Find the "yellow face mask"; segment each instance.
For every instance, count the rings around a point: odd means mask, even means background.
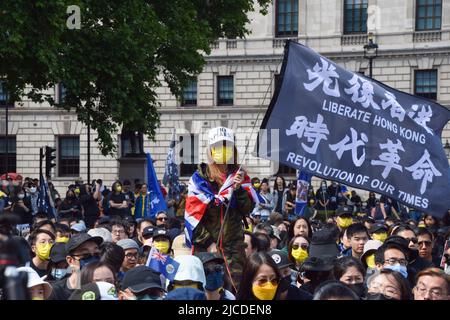
[[[353,219],[350,217],[345,218],[339,217],[338,217],[336,221],[337,221],[337,225],[341,228],[346,228],[350,226],[353,222]]]
[[[219,147],[212,147],[211,150],[211,156],[215,163],[220,164],[228,164],[233,157],[234,153],[234,148],[232,147],[228,147],[221,146]]]
[[[69,237],[59,237],[57,238],[56,238],[55,242],[58,243],[67,243],[69,241]]]
[[[36,244],[36,254],[40,259],[45,261],[49,260],[50,253],[51,247],[52,249],[53,244],[49,243],[44,243],[46,244],[40,243],[38,244]]]
[[[80,193],[80,189],[78,188],[77,187],[74,191],[74,193],[78,196]]]
[[[305,250],[299,247],[298,249],[292,249],[291,252],[292,256],[296,261],[297,263],[301,263],[307,259],[308,257],[308,252]]]
[[[258,189],[261,185],[260,183],[255,183],[253,184],[254,188]]]
[[[45,300],[41,297],[32,297],[32,300]]]
[[[119,185],[117,186],[115,187],[117,188],[115,188],[117,192],[121,192],[122,191],[122,187]]]
[[[365,261],[368,267],[373,268],[375,268],[375,255],[373,254],[370,255],[365,258]]]
[[[249,232],[252,233],[253,231],[253,227],[250,223],[248,226],[248,228],[244,228],[244,230]]]
[[[169,250],[169,245],[170,247],[169,241],[156,241],[158,242],[153,242],[153,246],[159,251],[164,254],[167,254]]]
[[[186,288],[191,288],[198,289],[198,285],[194,283],[190,284],[186,284],[188,285],[182,284],[173,284],[173,289]]]
[[[384,242],[387,238],[388,237],[387,233],[383,233],[385,232],[381,233],[376,233],[372,234],[372,238],[375,240],[380,240],[378,241]]]
[[[275,296],[277,289],[278,285],[273,285],[271,282],[267,282],[262,286],[255,284],[252,285],[252,291],[255,297],[259,300],[272,300]]]

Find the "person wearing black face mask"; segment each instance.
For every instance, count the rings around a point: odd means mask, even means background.
[[[88,264],[100,260],[100,251],[99,247],[103,240],[101,237],[92,237],[85,233],[81,233],[72,237],[66,245],[66,259],[71,273],[70,276],[54,283],[52,293],[49,299],[52,300],[68,300],[73,291],[80,288],[81,275],[80,274],[82,269]]]
[[[361,262],[355,258],[350,256],[346,256],[336,260],[334,264],[333,273],[335,279],[343,283],[350,288],[362,299],[365,295],[366,289],[364,283],[364,278],[365,270]]]
[[[206,278],[205,293],[207,300],[236,300],[235,296],[229,291],[224,288],[224,278],[225,274],[224,265],[224,259],[218,255],[213,253],[207,252],[201,252],[197,254],[197,255],[202,262],[204,269]]]
[[[59,207],[58,214],[60,218],[73,218],[82,219],[81,213],[82,211],[81,206],[76,198],[74,191],[71,189],[66,192],[66,197]]]
[[[275,249],[268,252],[269,256],[273,259],[277,266],[279,270],[282,277],[279,283],[278,290],[280,296],[280,300],[312,300],[312,295],[308,292],[296,286],[296,275],[297,273],[293,270],[291,268],[294,264],[290,262],[286,253],[280,250],[275,250]]]

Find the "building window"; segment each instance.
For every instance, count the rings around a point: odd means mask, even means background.
[[[5,166],[6,164],[5,159],[6,161],[6,136],[0,136],[0,174],[2,174],[8,172],[16,172],[16,137],[12,136],[8,136],[8,169],[7,171]]]
[[[8,98],[8,93],[5,87],[4,86],[5,80],[0,80],[0,108],[5,107],[7,104],[9,108],[10,108],[14,106],[14,104],[8,102],[9,96]]]
[[[435,100],[437,99],[437,70],[415,70],[415,89],[414,91],[415,95]]]
[[[67,93],[67,90],[64,84],[60,83],[58,87],[58,96],[59,102],[60,104],[64,103],[65,98]]]
[[[218,92],[217,97],[218,105],[232,105],[233,103],[234,85],[233,76],[218,76],[217,79],[217,88],[218,86],[217,94]]]
[[[277,172],[275,175],[275,176],[280,175],[284,177],[287,176],[293,176],[295,177],[297,173],[296,169],[293,168],[280,163],[279,162],[279,167]]]
[[[296,36],[298,33],[298,0],[277,0],[276,3],[276,31],[275,33],[277,37],[292,36]]]
[[[186,135],[179,137],[179,140],[181,148],[179,154],[181,160],[180,163],[180,176],[191,176],[197,169],[199,161],[198,147],[199,145],[199,136],[194,134],[190,134],[190,136]],[[188,138],[189,141],[184,142],[184,138]]]
[[[72,177],[79,176],[80,158],[80,154],[79,137],[77,136],[75,137],[59,137],[59,141],[58,166],[59,164],[58,171],[59,176],[70,176]]]
[[[441,28],[442,4],[442,0],[416,0],[416,31],[435,30],[440,30]]]
[[[365,33],[367,32],[367,16],[368,0],[344,0],[344,34]]]
[[[182,102],[182,106],[196,106],[197,104],[197,80],[195,80],[190,82],[186,88],[185,87],[183,91]]]

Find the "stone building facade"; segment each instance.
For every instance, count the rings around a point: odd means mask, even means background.
[[[368,42],[367,34],[372,31],[374,40],[378,45],[378,55],[373,61],[373,78],[397,89],[413,94],[422,90],[431,76],[435,76],[436,82],[434,92],[437,102],[450,108],[450,0],[435,1],[417,0],[371,0],[363,1],[331,0],[275,0],[265,16],[255,12],[250,14],[250,23],[251,34],[245,39],[220,39],[214,44],[211,54],[205,58],[207,63],[186,96],[190,100],[187,104],[177,100],[165,86],[158,89],[161,117],[161,126],[157,131],[156,142],[145,140],[144,146],[153,156],[158,177],[162,177],[168,148],[173,130],[178,136],[183,136],[184,148],[182,160],[196,162],[205,160],[207,129],[221,125],[231,127],[237,132],[238,148],[242,156],[249,139],[249,154],[244,161],[251,176],[267,177],[277,171],[277,165],[266,160],[256,158],[252,155],[256,134],[275,89],[276,76],[280,71],[285,40],[291,39],[312,48],[349,70],[369,74],[369,62],[364,57],[364,45]],[[23,176],[38,176],[39,147],[46,145],[58,148],[59,137],[70,136],[79,137],[79,175],[60,177],[56,168],[52,179],[60,191],[78,176],[86,181],[87,169],[87,128],[76,120],[76,115],[54,109],[47,106],[24,101],[24,106],[17,105],[10,111],[9,134],[15,138],[16,168]],[[100,154],[94,141],[95,132],[91,136],[91,178],[101,178],[109,185],[119,176],[120,164],[115,157],[104,157]],[[182,178],[187,179],[193,168],[185,165],[182,169]],[[189,148],[200,154],[189,155],[185,143],[190,139],[195,144]],[[443,143],[450,139],[450,123],[443,132]],[[4,117],[2,112],[0,116],[0,135],[4,134]],[[432,3],[431,19],[428,13],[427,3]],[[425,70],[426,80],[417,79],[422,75]],[[53,92],[58,99],[58,87]],[[232,94],[231,103],[227,100]]]

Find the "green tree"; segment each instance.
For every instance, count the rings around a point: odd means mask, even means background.
[[[121,125],[142,132],[152,139],[159,124],[158,103],[155,89],[161,85],[160,79],[164,79],[173,94],[180,98],[182,90],[192,78],[202,70],[205,54],[209,54],[212,42],[221,37],[244,37],[248,32],[248,13],[255,10],[255,3],[259,4],[261,13],[265,14],[271,0],[152,0],[1,0],[0,5],[0,74],[7,79],[6,88],[9,92],[11,101],[20,101],[24,95],[36,102],[48,102],[55,107],[75,111],[79,120],[97,130],[100,149],[104,155],[114,154],[116,148],[113,138]],[[61,102],[42,92],[61,82],[67,90],[65,99]],[[80,8],[81,25],[79,29],[69,29],[74,15],[66,9],[73,4]]]

